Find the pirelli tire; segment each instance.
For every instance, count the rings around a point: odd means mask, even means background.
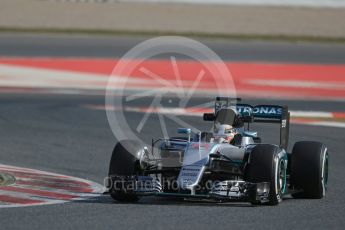
[[[301,142],[296,142],[293,148],[291,156],[291,183],[294,188],[303,190],[303,192],[291,195],[296,198],[301,198],[320,199],[324,197],[326,193],[328,180],[328,152],[327,147],[323,144],[319,142],[309,141],[299,141]]]
[[[142,151],[142,147],[139,142],[132,140],[122,140],[116,144],[113,150],[110,162],[108,176],[109,174],[109,178],[114,178],[114,176],[134,176],[139,174],[141,170],[140,167],[140,152]],[[111,196],[114,200],[122,202],[135,202],[139,200],[139,197],[129,192],[124,188],[115,188],[116,181],[111,181],[111,184],[109,190]]]
[[[266,203],[262,203],[258,201],[252,201],[251,203],[255,205],[265,204],[272,205],[276,205],[280,203],[285,192],[286,188],[287,153],[278,146],[269,144],[259,144],[253,148],[250,154],[248,168],[246,174],[246,180],[253,183],[266,182],[270,182],[270,189],[268,199],[270,200]]]

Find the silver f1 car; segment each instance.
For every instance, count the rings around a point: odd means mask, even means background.
[[[308,141],[295,142],[291,153],[287,152],[289,133],[289,120],[290,116],[287,107],[272,105],[261,105],[253,106],[246,104],[238,104],[239,99],[216,97],[214,113],[204,114],[204,120],[213,122],[213,132],[206,132],[192,133],[191,129],[185,128],[178,129],[178,133],[182,133],[186,136],[166,139],[152,140],[152,146],[142,146],[139,142],[132,140],[123,140],[116,144],[111,157],[107,187],[112,198],[118,201],[131,202],[137,201],[143,196],[164,196],[197,199],[204,200],[249,202],[258,205],[262,204],[277,205],[287,194],[300,198],[324,198],[327,187],[328,173],[328,154],[327,147],[320,142]],[[280,124],[280,145],[262,143],[256,132],[249,131],[249,124],[254,122],[275,123]]]

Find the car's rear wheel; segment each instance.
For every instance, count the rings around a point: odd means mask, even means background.
[[[327,149],[325,145],[319,142],[307,141],[302,141],[300,142],[296,142],[293,148],[291,158],[291,184],[297,189],[302,189],[303,192],[291,195],[296,198],[305,198],[320,199],[324,197],[327,189],[328,177],[328,153]]]
[[[109,178],[116,178],[116,176],[134,176],[140,174],[140,165],[139,160],[140,154],[142,150],[140,143],[136,141],[130,140],[123,140],[115,145],[112,155],[109,167]],[[134,194],[131,194],[127,189],[123,187],[123,183],[117,183],[121,185],[115,188],[117,181],[111,181],[110,189],[109,190],[111,197],[115,200],[122,202],[135,202],[139,200],[139,197]]]
[[[247,181],[255,183],[264,182],[269,182],[270,184],[269,200],[267,204],[272,205],[276,205],[282,201],[282,197],[285,192],[286,188],[286,153],[280,148],[278,146],[266,144],[262,144],[254,147],[250,155],[249,162],[248,170],[246,175]],[[253,204],[261,204],[261,201],[252,201]]]

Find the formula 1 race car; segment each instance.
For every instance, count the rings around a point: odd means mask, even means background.
[[[287,107],[272,105],[259,105],[239,104],[240,99],[216,97],[214,113],[208,113],[203,116],[204,121],[213,121],[212,132],[202,132],[194,133],[188,128],[179,128],[177,132],[185,136],[156,140],[152,140],[152,146],[143,146],[136,140],[123,140],[116,144],[111,157],[107,187],[112,198],[118,201],[129,202],[137,202],[141,196],[161,196],[204,200],[249,202],[256,205],[265,204],[276,205],[288,194],[296,198],[314,198],[319,199],[325,196],[328,177],[328,154],[327,147],[320,142],[308,141],[302,141],[295,143],[291,153],[287,152],[289,133],[289,123],[290,115]],[[280,145],[263,143],[257,133],[249,130],[249,124],[254,122],[275,123],[280,125]]]

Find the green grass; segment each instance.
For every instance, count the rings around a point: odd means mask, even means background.
[[[161,31],[136,31],[116,30],[94,29],[68,29],[46,28],[30,28],[4,27],[0,27],[0,32],[21,33],[41,33],[48,34],[75,34],[98,35],[103,35],[142,36],[148,36],[146,37],[169,35],[190,37],[203,38],[220,39],[243,40],[252,40],[275,41],[304,42],[312,42],[335,43],[345,43],[345,38],[321,37],[312,36],[276,35],[269,35],[247,34],[230,34],[216,33],[190,32],[183,32]]]

